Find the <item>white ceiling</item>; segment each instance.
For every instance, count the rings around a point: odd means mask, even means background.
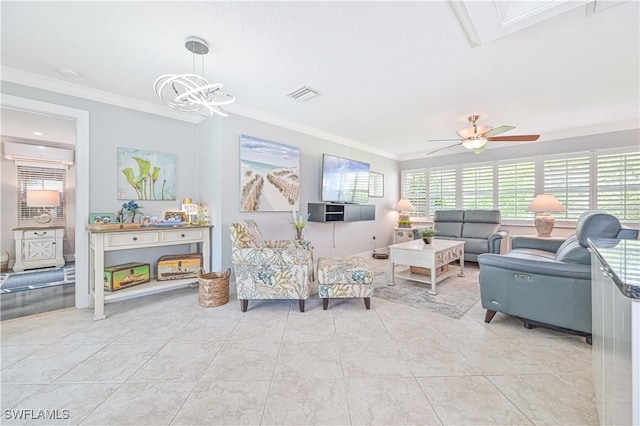
[[[542,134],[541,141],[565,137],[640,127],[639,3],[631,0],[594,14],[594,5],[581,2],[455,2],[455,9],[447,2],[14,2],[1,1],[3,79],[17,81],[16,70],[44,76],[46,82],[64,88],[55,79],[130,98],[162,108],[153,91],[153,83],[160,74],[191,72],[192,56],[184,47],[184,40],[193,34],[208,41],[211,51],[205,58],[205,77],[212,82],[221,82],[238,100],[226,109],[240,114],[282,124],[399,159],[416,158],[451,143],[426,142],[430,139],[456,138],[455,131],[468,125],[466,115],[480,113],[480,124],[518,126],[508,134]],[[305,84],[320,92],[320,96],[302,104],[285,96]],[[56,70],[64,66],[82,73],[76,79],[61,76]],[[464,27],[459,19],[461,5],[470,20]],[[556,17],[540,4],[556,3]],[[475,46],[468,32],[475,30],[480,44]],[[440,154],[454,153],[465,148],[453,148]],[[492,143],[490,149],[513,145]],[[500,18],[490,23],[491,14]]]

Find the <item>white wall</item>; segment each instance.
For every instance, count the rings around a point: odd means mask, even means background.
[[[221,192],[218,204],[214,206],[214,214],[220,216],[220,222],[222,256],[221,265],[223,269],[231,266],[231,251],[228,226],[235,221],[247,219],[254,219],[260,227],[265,239],[293,239],[295,232],[290,224],[291,212],[240,212],[239,139],[244,134],[276,142],[299,147],[301,152],[300,186],[300,212],[307,213],[307,203],[320,201],[322,153],[327,153],[371,163],[371,170],[384,174],[385,182],[384,198],[370,198],[369,204],[376,204],[376,221],[371,221],[344,223],[309,223],[305,230],[305,237],[314,244],[314,258],[327,255],[342,256],[374,249],[372,236],[375,236],[379,247],[391,244],[393,228],[397,223],[397,213],[393,209],[399,198],[399,170],[397,161],[372,154],[255,120],[230,114],[230,116],[221,120],[221,133],[219,150],[220,168],[219,175]],[[199,140],[206,145],[212,141]],[[335,248],[333,242],[334,236],[335,225]]]
[[[144,201],[139,203],[144,214],[155,214],[168,209],[179,209],[182,199],[186,197],[196,198],[199,191],[198,167],[196,143],[196,125],[190,123],[102,103],[2,81],[2,93],[75,108],[89,112],[90,120],[90,148],[89,207],[91,212],[116,212],[126,200],[117,200],[117,147],[126,147],[175,154],[177,158],[176,171],[177,201]],[[186,251],[186,247],[177,247],[170,250],[147,250],[134,253],[124,252],[110,255],[106,264],[113,264],[134,261],[141,261],[153,264],[161,254],[180,253]],[[15,209],[15,199],[5,189],[5,177],[10,167],[2,167],[2,210]],[[5,229],[16,227],[3,213],[1,221],[3,251],[6,243]],[[86,232],[83,228],[75,232]]]

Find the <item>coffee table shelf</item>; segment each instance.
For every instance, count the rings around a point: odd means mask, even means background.
[[[392,284],[395,284],[395,276],[419,282],[430,283],[432,288],[428,292],[433,295],[437,295],[436,286],[437,283],[447,278],[452,274],[452,270],[442,273],[439,277],[436,270],[441,267],[457,260],[461,263],[458,276],[464,277],[464,241],[456,240],[444,240],[434,239],[431,244],[426,244],[421,240],[415,240],[393,245],[390,246],[391,276]],[[419,274],[413,273],[409,270],[396,272],[395,266],[399,264],[427,268],[431,270],[431,277]]]

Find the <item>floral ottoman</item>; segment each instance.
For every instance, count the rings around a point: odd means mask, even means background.
[[[323,310],[327,310],[329,298],[364,298],[366,309],[370,309],[370,298],[372,294],[372,289],[373,273],[370,267],[362,257],[335,258],[325,256],[318,259],[318,289],[319,297],[323,299]]]

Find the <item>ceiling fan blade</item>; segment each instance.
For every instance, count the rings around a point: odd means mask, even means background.
[[[431,151],[426,154],[427,156],[443,150],[453,147],[457,146],[462,145],[462,142],[459,143],[445,147],[432,151]]]
[[[513,136],[508,136],[488,137],[487,139],[488,141],[503,142],[518,142],[531,141],[535,141],[539,139],[540,135],[515,135]]]
[[[428,139],[427,142],[436,142],[453,141],[460,141],[462,140],[458,138],[456,139]]]
[[[504,133],[511,130],[515,128],[515,126],[507,126],[503,125],[492,129],[484,133],[484,136],[488,138],[489,137]]]

